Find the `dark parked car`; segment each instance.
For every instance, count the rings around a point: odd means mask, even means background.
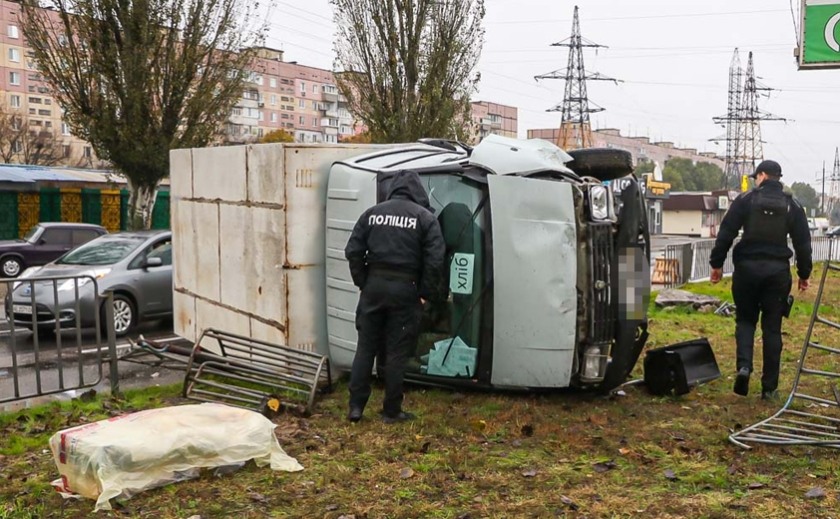
[[[30,229],[23,239],[0,241],[0,276],[13,278],[18,276],[25,268],[44,265],[56,259],[72,249],[102,235],[107,233],[106,229],[98,225],[77,223],[40,223]]]

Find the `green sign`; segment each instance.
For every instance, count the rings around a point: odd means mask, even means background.
[[[816,68],[840,68],[840,0],[804,0],[802,8],[802,20],[801,49],[799,49],[799,69]]]

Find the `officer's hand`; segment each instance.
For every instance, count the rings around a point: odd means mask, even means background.
[[[800,292],[806,291],[809,287],[810,283],[809,279],[802,279],[800,278],[798,282],[798,287]]]
[[[710,280],[712,284],[715,284],[721,281],[722,277],[722,268],[712,268],[710,276]]]
[[[421,297],[420,300],[421,305],[425,305],[427,301],[426,299]]]

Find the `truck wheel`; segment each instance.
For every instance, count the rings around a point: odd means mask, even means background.
[[[628,151],[609,148],[585,148],[566,152],[575,159],[566,165],[580,176],[590,176],[602,181],[612,180],[626,176],[633,172],[632,154]]]
[[[24,267],[23,263],[18,257],[12,256],[5,256],[0,261],[0,269],[2,272],[3,277],[14,278],[18,276],[22,271]]]

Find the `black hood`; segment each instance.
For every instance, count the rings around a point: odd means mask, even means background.
[[[389,191],[387,195],[387,200],[396,199],[406,199],[414,202],[431,211],[431,206],[428,197],[417,172],[413,170],[405,170],[397,173],[393,177]]]

